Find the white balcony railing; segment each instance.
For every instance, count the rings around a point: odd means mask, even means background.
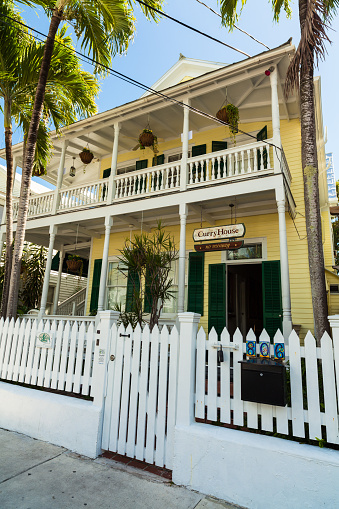
[[[194,157],[187,159],[187,169],[186,173],[187,185],[189,189],[203,185],[211,185],[230,180],[237,179],[265,171],[273,171],[273,156],[271,140],[266,140]],[[174,162],[115,176],[115,192],[114,201],[133,199],[146,196],[154,196],[164,193],[179,192],[182,177],[181,170],[181,161]],[[60,190],[58,212],[73,210],[95,206],[107,203],[108,195],[108,179],[102,179],[85,185],[75,186]],[[53,191],[29,198],[29,205],[28,216],[32,217],[51,214],[53,210],[53,203],[55,194]],[[291,181],[291,176],[285,156],[282,151],[281,166],[289,185]],[[14,219],[17,220],[18,200],[14,200]]]
[[[28,217],[32,217],[50,214],[52,211],[54,195],[53,191],[49,192],[38,195],[33,196],[29,198],[28,213]],[[13,220],[17,220],[18,212],[19,200],[13,200]]]
[[[81,207],[87,207],[91,205],[98,205],[107,202],[108,186],[108,179],[103,179],[86,185],[78,186],[73,186],[66,189],[62,189],[59,194],[59,210],[77,209]]]
[[[180,185],[180,162],[170,163],[150,168],[128,173],[129,174],[119,175],[115,177],[116,187],[115,199],[127,198],[132,196],[156,194],[162,191],[166,191],[177,190]]]
[[[189,187],[194,187],[198,184],[219,180],[226,180],[232,177],[240,175],[247,175],[251,173],[256,173],[261,170],[266,170],[273,169],[271,165],[270,146],[264,142],[256,142],[256,143],[216,152],[194,157],[189,159],[188,183]]]

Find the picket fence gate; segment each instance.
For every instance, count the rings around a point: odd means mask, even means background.
[[[304,346],[300,346],[300,341],[295,331],[290,334],[288,343],[285,347],[286,361],[290,379],[290,405],[282,407],[243,401],[241,397],[241,362],[246,352],[246,343],[238,329],[232,339],[225,328],[222,333],[219,344],[224,345],[224,362],[217,364],[217,349],[215,345],[218,341],[217,333],[212,328],[207,339],[205,331],[201,327],[197,336],[196,389],[195,418],[235,425],[285,435],[289,434],[289,420],[292,426],[293,437],[305,438],[305,423],[308,423],[308,439],[323,439],[322,426],[326,428],[326,442],[339,444],[338,421],[339,379],[339,352],[333,348],[332,340],[328,334],[324,334],[318,348],[312,334],[308,332],[305,338]],[[278,330],[274,337],[274,343],[284,343],[283,335]],[[254,333],[251,329],[245,338],[249,341],[257,341]],[[265,329],[258,340],[271,341]],[[274,356],[274,345],[271,344],[271,356]],[[320,407],[323,398],[324,410]],[[257,343],[257,354],[259,354],[259,343]],[[303,364],[306,372],[303,374]]]
[[[122,325],[118,328],[114,323],[111,329],[110,358],[107,376],[107,389],[104,414],[102,448],[123,455],[163,467],[172,468],[173,448],[173,435],[175,422],[178,358],[178,332],[175,326],[170,333],[167,327],[163,327],[161,333],[156,325],[151,333],[147,324],[142,331],[139,324],[134,331],[130,325],[125,329]]]
[[[29,319],[3,320],[3,317],[0,321],[0,379],[72,393],[76,393],[88,396],[91,390],[94,348],[94,321],[79,320],[47,319],[39,321],[35,318]],[[36,339],[40,331],[54,336],[54,343],[52,348],[36,348]]]

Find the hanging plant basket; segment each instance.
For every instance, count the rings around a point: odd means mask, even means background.
[[[216,117],[229,125],[230,132],[235,144],[235,136],[238,132],[239,112],[238,108],[230,103],[224,106],[216,113]]]
[[[34,167],[32,172],[32,176],[39,177],[40,177],[46,174],[46,169],[41,165],[37,166]]]
[[[150,147],[154,145],[155,139],[155,137],[152,131],[145,128],[139,136],[139,140],[140,148]]]
[[[83,164],[90,164],[94,157],[94,155],[89,149],[85,148],[84,148],[82,152],[79,153],[79,156]]]
[[[77,273],[80,269],[82,265],[82,260],[72,259],[74,260],[66,260],[67,267],[69,271]]]

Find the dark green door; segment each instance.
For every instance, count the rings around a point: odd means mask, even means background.
[[[109,177],[111,173],[111,168],[110,168],[103,170],[103,178],[109,178]],[[109,187],[104,184],[102,192],[103,192],[103,200],[105,199],[107,191],[107,187]]]
[[[258,170],[263,169],[267,169],[267,149],[265,148],[264,147],[262,155],[263,153],[262,159],[264,160],[261,160],[261,154],[259,149],[257,150]],[[267,139],[267,125],[257,133],[257,141],[262,141]]]
[[[208,319],[208,330],[210,331],[212,327],[214,327],[219,336],[226,325],[226,264],[220,263],[222,264],[209,264],[209,280]]]
[[[205,162],[202,167],[201,163],[200,163],[196,164],[198,165],[194,164],[192,170],[192,181],[194,184],[196,177],[196,173],[200,181],[201,175],[201,171],[203,171],[204,181],[206,178],[206,166]],[[192,149],[192,157],[193,157],[206,154],[206,144],[202,144],[202,145],[193,146]]]
[[[189,254],[188,284],[188,300],[187,311],[198,313],[203,316],[204,296],[204,253],[197,253],[193,252]]]
[[[228,149],[227,148],[227,142],[223,141],[212,141],[212,152],[215,152]],[[224,162],[222,159],[220,162],[220,177],[222,177],[226,176],[227,170],[227,157],[226,160],[226,170],[224,175]],[[216,160],[214,164],[214,178],[217,178],[218,174],[219,164],[217,160]]]
[[[268,261],[262,262],[262,278],[263,300],[263,325],[270,337],[273,338],[278,328],[282,331],[282,307],[281,288],[280,265],[280,260],[276,261]]]
[[[98,305],[98,301],[100,282],[101,271],[102,263],[102,259],[98,259],[94,260],[93,274],[92,283],[92,288],[90,306],[90,312],[97,310]]]
[[[165,157],[163,153],[162,155],[156,156],[155,155],[152,160],[152,164],[153,168],[155,166],[164,164],[164,161]],[[154,178],[155,179],[154,186],[155,189],[160,190],[162,183],[162,175],[160,172],[160,175],[155,175]]]

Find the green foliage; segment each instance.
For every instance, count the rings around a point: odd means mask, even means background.
[[[34,309],[39,307],[42,292],[45,269],[45,266],[47,254],[47,249],[42,246],[37,246],[33,244],[26,244],[24,248],[22,264],[22,290],[20,296],[21,303],[27,310]]]
[[[248,0],[220,0],[220,10],[222,17],[222,24],[232,30],[237,22],[244,7]],[[282,10],[285,11],[287,17],[290,18],[292,14],[292,11],[290,7],[290,0],[271,0],[272,4],[274,20],[279,21],[280,14]]]
[[[124,276],[128,278],[128,273],[137,274],[138,278],[131,278],[134,289],[131,313],[137,317],[137,321],[141,326],[144,321],[144,303],[150,314],[149,323],[151,331],[158,322],[165,301],[173,297],[171,289],[173,281],[169,276],[172,264],[178,257],[178,252],[176,248],[174,238],[164,230],[164,228],[159,220],[157,228],[150,234],[143,233],[134,235],[132,239],[126,239],[124,247],[120,252],[121,256],[119,260],[125,268],[121,271]]]
[[[138,319],[138,314],[133,310],[129,312],[125,310],[123,310],[123,307],[121,303],[117,303],[113,306],[113,310],[119,312],[119,318],[117,322],[118,326],[122,323],[125,328],[129,325],[131,325],[133,329],[134,330],[139,322]]]

